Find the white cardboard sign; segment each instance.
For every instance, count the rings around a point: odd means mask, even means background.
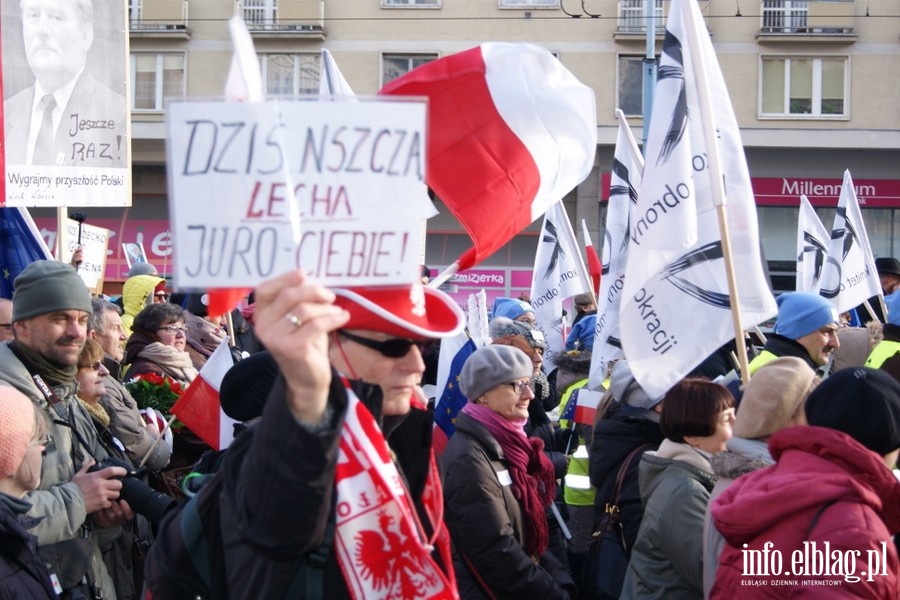
[[[425,181],[426,105],[422,101],[350,101],[276,100],[259,103],[203,102],[171,103],[167,110],[168,140],[168,173],[170,212],[176,244],[175,283],[176,288],[252,287],[263,280],[299,267],[326,286],[397,285],[417,281],[424,241],[421,234],[427,203]]]
[[[86,285],[94,294],[102,293],[110,230],[84,223],[81,230],[82,262],[77,269],[79,275]],[[78,234],[78,222],[71,219],[66,219],[63,240],[64,256],[57,258],[63,262],[69,262],[79,243]]]

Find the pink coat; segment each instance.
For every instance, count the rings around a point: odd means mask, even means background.
[[[713,521],[728,543],[721,556],[710,598],[900,598],[900,565],[896,547],[891,536],[900,531],[900,484],[881,458],[842,432],[821,427],[801,426],[780,431],[769,439],[769,448],[777,464],[739,478],[712,504]],[[830,577],[822,566],[824,556],[829,558]]]

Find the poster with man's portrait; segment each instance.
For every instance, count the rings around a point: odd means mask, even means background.
[[[5,203],[11,206],[130,206],[130,132],[128,90],[128,32],[126,0],[4,0],[0,5],[0,26],[2,45],[2,86],[5,169]]]

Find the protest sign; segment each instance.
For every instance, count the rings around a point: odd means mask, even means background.
[[[63,256],[57,257],[59,261],[67,262],[80,244],[82,248],[82,262],[77,268],[80,277],[91,292],[95,294],[102,294],[108,244],[110,233],[109,229],[85,224],[81,224],[81,233],[79,242],[79,223],[72,219],[66,219],[62,239]]]
[[[3,33],[2,73],[3,129],[2,134],[5,196],[0,197],[0,204],[19,207],[88,206],[131,206],[130,133],[128,87],[128,28],[125,2],[105,2],[101,11],[79,11],[77,2],[3,2],[0,6],[0,27]],[[83,36],[81,31],[90,31],[90,36]]]
[[[425,183],[425,103],[413,101],[353,101],[282,100],[252,103],[208,102],[171,103],[167,112],[170,215],[178,250],[175,257],[175,285],[181,289],[256,285],[266,278],[300,267],[326,286],[347,286],[407,284],[418,279],[423,240],[421,230],[427,198]]]

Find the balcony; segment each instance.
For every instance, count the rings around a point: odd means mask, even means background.
[[[258,39],[268,39],[301,38],[317,41],[324,41],[326,36],[324,25],[324,3],[320,0],[246,0],[243,4],[244,18],[251,35]]]
[[[614,35],[616,39],[628,40],[632,39],[637,40],[645,38],[647,29],[647,13],[645,0],[618,0],[618,12],[617,25]],[[665,18],[662,0],[655,0],[654,11],[656,36],[661,39],[665,30]]]
[[[792,41],[807,42],[813,41],[822,42],[847,43],[856,41],[854,7],[853,0],[764,0],[761,2],[762,14],[760,31],[756,39],[761,43]]]
[[[134,37],[164,39],[190,39],[191,33],[188,24],[188,0],[129,0],[129,22],[130,34]]]

